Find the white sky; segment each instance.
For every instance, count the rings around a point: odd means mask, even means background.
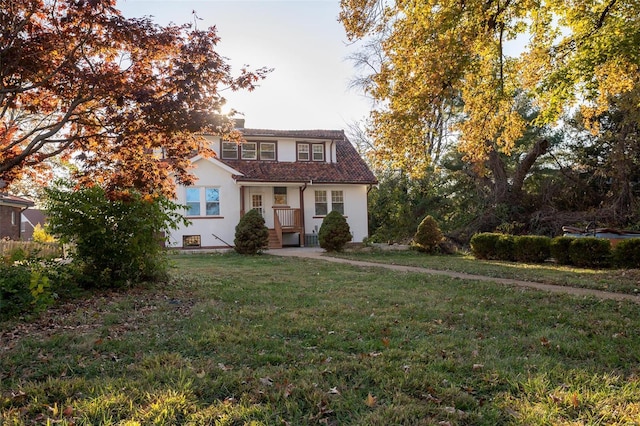
[[[349,124],[367,117],[371,102],[356,90],[349,88],[349,82],[356,73],[347,57],[359,47],[348,43],[343,27],[337,20],[339,12],[339,0],[293,0],[285,1],[263,0],[203,0],[197,1],[175,0],[117,0],[117,6],[125,17],[153,16],[154,22],[163,25],[172,22],[179,24],[194,22],[192,11],[196,11],[198,18],[197,25],[201,30],[215,25],[221,38],[217,51],[227,58],[236,74],[245,63],[251,68],[270,67],[276,69],[252,92],[224,92],[228,106],[244,113],[246,127],[277,129],[346,129]]]

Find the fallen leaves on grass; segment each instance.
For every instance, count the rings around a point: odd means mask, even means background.
[[[365,405],[366,405],[371,408],[374,408],[377,404],[377,397],[373,396],[370,392],[365,400]]]

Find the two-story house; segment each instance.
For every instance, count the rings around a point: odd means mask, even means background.
[[[208,137],[216,156],[212,158],[193,157],[196,179],[194,186],[177,186],[177,203],[188,206],[185,214],[191,224],[170,233],[168,245],[177,248],[220,248],[233,246],[235,227],[244,213],[252,209],[260,210],[270,231],[270,248],[279,248],[285,245],[306,246],[317,242],[317,234],[325,215],[334,210],[344,215],[350,227],[354,242],[362,242],[368,233],[367,196],[371,186],[377,183],[376,178],[341,130],[271,130],[242,128],[242,132],[246,141],[240,144],[224,141],[217,137]]]

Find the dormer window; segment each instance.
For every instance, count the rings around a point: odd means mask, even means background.
[[[260,158],[262,160],[276,160],[276,146],[275,142],[260,142],[259,148]]]
[[[323,162],[325,159],[325,148],[323,143],[317,143],[297,142],[297,161],[306,161]]]
[[[312,153],[312,157],[313,161],[324,161],[324,144],[312,144],[312,148],[313,152]]]
[[[238,144],[231,142],[223,142],[222,147],[222,159],[231,159],[252,160],[264,160],[268,161],[276,160],[276,142],[254,141],[248,141]]]
[[[225,159],[238,159],[238,144],[235,142],[222,142],[222,158]]]
[[[244,160],[255,160],[257,157],[257,143],[255,142],[245,142],[241,144],[242,149],[240,150],[242,151],[241,158]]]
[[[297,157],[298,161],[309,161],[309,144],[305,143],[298,143],[297,148]]]

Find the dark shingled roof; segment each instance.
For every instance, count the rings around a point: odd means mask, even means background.
[[[0,193],[0,204],[16,206],[27,207],[31,207],[35,205],[33,201],[6,193]]]
[[[245,137],[286,137],[304,140],[315,139],[334,140],[336,144],[336,163],[312,162],[285,162],[245,160],[220,160],[224,163],[241,172],[244,176],[236,176],[238,181],[261,182],[301,182],[328,183],[376,184],[377,180],[364,161],[342,131],[338,130],[278,130],[256,129],[240,129]]]

